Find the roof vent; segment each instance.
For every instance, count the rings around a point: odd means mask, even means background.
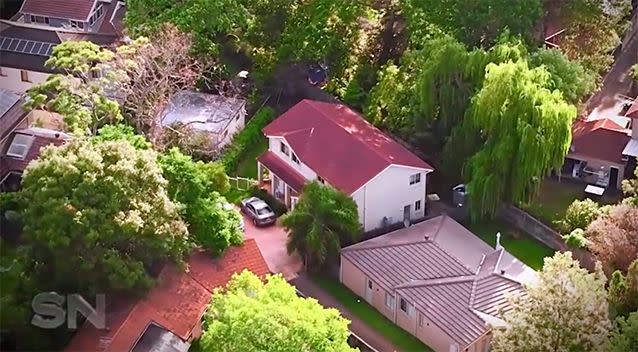
[[[503,269],[500,270],[501,275],[504,275],[506,271]]]
[[[430,236],[426,234],[425,236],[424,234],[424,240],[428,241],[430,238]]]

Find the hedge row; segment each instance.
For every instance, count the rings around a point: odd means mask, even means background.
[[[262,129],[275,118],[275,111],[269,107],[264,107],[258,111],[249,121],[244,128],[244,129],[235,135],[232,141],[224,150],[222,154],[221,161],[224,166],[227,173],[231,175],[235,173],[240,162],[250,148],[259,142],[262,137]]]
[[[257,197],[261,199],[268,204],[275,214],[279,217],[288,211],[287,209],[284,203],[283,203],[276,198],[265,190],[257,187],[254,187],[250,189],[251,196]]]

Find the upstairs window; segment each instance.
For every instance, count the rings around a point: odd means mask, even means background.
[[[70,20],[70,24],[71,28],[82,29],[84,28],[84,23],[80,21],[78,21]]]
[[[6,155],[12,157],[23,159],[25,158],[29,150],[34,139],[34,137],[32,136],[21,134],[16,134],[13,139],[7,151]]]
[[[101,17],[103,13],[103,8],[101,3],[93,13],[89,20],[89,25],[91,25],[91,26]]]
[[[34,23],[38,23],[49,24],[49,17],[31,15],[30,18],[31,22]]]
[[[288,146],[282,141],[281,143],[280,141],[280,149],[281,153],[286,154],[284,155],[288,156],[290,155]]]
[[[292,154],[291,152],[291,157],[293,161],[294,162],[298,164],[300,164],[300,162],[294,152]]]
[[[410,185],[413,185],[419,183],[421,180],[421,174],[419,173],[415,173],[417,174],[410,175],[409,182]]]
[[[407,301],[405,299],[401,298],[400,299],[400,308],[402,311],[407,313]]]
[[[320,176],[317,176],[317,181],[323,184],[325,184],[325,180]]]

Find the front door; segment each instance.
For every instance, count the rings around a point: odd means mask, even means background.
[[[370,279],[366,279],[366,285],[365,294],[365,298],[368,303],[372,303],[372,290],[373,284],[371,280]]]
[[[619,174],[619,169],[614,167],[610,167],[610,173],[609,188],[612,189],[617,189],[618,180]]]
[[[409,223],[411,219],[410,212],[411,214],[411,205],[407,205],[405,206],[404,207],[404,220],[402,221]]]

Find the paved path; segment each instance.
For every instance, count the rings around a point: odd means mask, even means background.
[[[375,349],[381,352],[387,352],[400,351],[391,342],[378,334],[378,332],[370,327],[364,322],[355,316],[338,301],[328,293],[323,290],[308,278],[306,274],[302,273],[290,282],[301,292],[305,295],[316,299],[324,306],[338,309],[342,315],[351,321],[349,327],[352,332],[358,336]]]
[[[587,119],[594,119],[604,117],[610,117],[619,115],[623,107],[623,101],[617,95],[628,95],[631,93],[632,79],[630,75],[631,66],[638,62],[638,25],[634,25],[632,35],[631,33],[621,52],[616,59],[611,69],[605,77],[601,89],[586,102],[586,111],[590,113]],[[638,17],[635,17],[634,21],[638,21]]]

